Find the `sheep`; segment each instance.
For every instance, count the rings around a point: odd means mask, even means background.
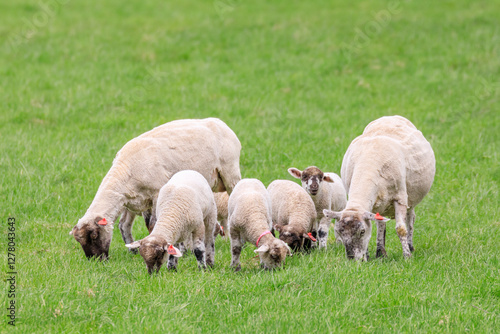
[[[208,118],[199,120],[177,120],[162,125],[131,140],[117,153],[112,166],[103,180],[90,206],[85,214],[78,222],[71,232],[82,247],[87,257],[108,258],[109,247],[112,237],[113,223],[125,207],[129,212],[121,218],[120,227],[125,243],[133,243],[131,229],[135,213],[144,212],[151,212],[148,229],[153,228],[155,220],[156,201],[160,188],[178,171],[191,169],[199,172],[205,177],[213,191],[226,191],[230,194],[241,177],[239,163],[241,144],[234,132],[222,121],[216,118]]]
[[[285,242],[294,251],[304,249],[305,240],[316,241],[311,234],[317,217],[315,207],[311,198],[304,189],[294,182],[287,180],[275,180],[269,185],[267,189],[271,198],[272,208],[272,218],[274,227],[279,233],[279,238]]]
[[[377,221],[377,257],[386,256],[385,245],[385,233],[387,218],[381,215],[385,215],[396,220],[396,230],[401,243],[404,257],[409,258],[414,250],[413,241],[413,234],[415,218],[415,208],[429,191],[433,183],[435,172],[435,157],[431,145],[409,120],[400,116],[386,116],[371,122],[365,129],[362,135],[353,140],[344,156],[341,169],[341,177],[345,183],[349,198],[344,210],[339,212],[324,210],[325,216],[337,220],[334,228],[342,240],[346,250],[346,256],[351,259],[368,260],[368,245],[371,234],[371,221]]]
[[[221,192],[217,193],[214,193],[214,195],[217,207],[217,219],[219,223],[215,225],[214,236],[220,235],[224,237],[228,227],[227,223],[228,215],[228,203],[229,195],[225,192]]]
[[[210,186],[202,174],[192,170],[185,170],[177,173],[160,189],[156,207],[156,213],[157,221],[150,235],[141,240],[125,245],[130,249],[138,249],[146,264],[149,274],[159,270],[168,257],[168,269],[176,269],[178,257],[182,256],[182,251],[173,245],[188,240],[192,240],[195,254],[199,268],[205,269],[208,264],[211,268],[214,264],[214,241],[213,232],[217,219],[216,205]]]
[[[271,232],[272,227],[271,202],[268,192],[262,182],[256,179],[242,179],[235,187],[233,193],[229,196],[228,209],[228,220],[231,243],[232,257],[231,266],[238,272],[241,268],[239,258],[243,246],[247,241],[256,245],[257,249],[254,252],[258,254],[260,258],[261,266],[266,269],[270,270],[281,265],[285,259],[287,255],[292,255],[290,248],[282,241],[274,237]]]
[[[343,210],[347,202],[347,197],[345,188],[341,179],[336,173],[323,173],[317,166],[310,166],[302,171],[293,167],[289,168],[288,171],[292,176],[301,180],[302,186],[312,198],[317,212],[317,220],[315,225],[318,226],[318,231],[314,230],[312,235],[317,236],[319,248],[327,249],[327,242],[331,219],[326,218],[323,213],[324,209],[339,211]],[[336,241],[340,240],[336,234]]]

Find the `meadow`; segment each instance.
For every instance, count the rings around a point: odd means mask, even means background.
[[[1,200],[0,266],[6,289],[0,295],[1,333],[195,333],[208,332],[261,333],[337,332],[372,333],[500,332],[500,214],[499,210],[500,152],[500,4],[498,0],[393,1],[259,0],[248,2],[233,0],[139,1],[21,0],[0,2],[0,188]],[[162,269],[158,275],[149,276],[141,256],[129,254],[116,227],[107,262],[87,261],[79,244],[68,234],[90,204],[117,151],[132,138],[156,126],[175,119],[217,117],[227,122],[242,142],[241,176],[259,178],[266,186],[274,179],[290,179],[287,167],[305,168],[311,164],[338,174],[346,148],[371,120],[395,113],[409,118],[432,144],[438,164],[433,188],[416,210],[415,252],[410,260],[404,260],[393,220],[387,223],[387,258],[375,259],[375,228],[368,248],[373,260],[363,263],[348,260],[331,232],[327,250],[289,257],[281,270],[261,271],[250,244],[242,251],[242,272],[234,273],[230,268],[230,240],[216,239],[216,265],[211,271],[199,272],[193,255],[181,257],[177,273]],[[15,217],[16,297],[8,297],[8,217]],[[148,235],[142,218],[138,217],[133,232],[136,240]],[[6,308],[13,299],[16,304],[15,328],[9,325]]]

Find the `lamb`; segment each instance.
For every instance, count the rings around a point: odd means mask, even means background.
[[[199,268],[205,269],[206,265],[213,266],[215,249],[213,231],[216,223],[217,215],[216,206],[213,194],[207,181],[200,173],[190,170],[186,170],[177,173],[160,189],[157,202],[156,211],[157,222],[150,235],[141,240],[125,245],[130,249],[138,249],[146,264],[149,274],[159,270],[168,257],[168,269],[176,269],[178,257],[182,256],[182,252],[173,245],[188,240],[192,240],[195,254]]]
[[[124,241],[127,245],[133,242],[131,228],[136,213],[151,212],[148,229],[152,229],[156,220],[156,201],[160,188],[177,172],[183,170],[196,170],[205,177],[213,191],[226,191],[230,194],[236,184],[241,178],[239,163],[241,144],[234,132],[221,120],[214,118],[197,120],[178,120],[164,124],[129,141],[117,154],[110,169],[100,185],[92,203],[85,214],[78,222],[71,232],[82,247],[87,257],[108,258],[109,246],[111,242],[113,223],[125,207],[129,211],[121,217],[120,227]]]
[[[287,180],[275,180],[269,185],[267,189],[271,198],[272,208],[272,218],[274,227],[279,233],[279,238],[285,242],[293,250],[304,250],[305,241],[308,240],[315,242],[315,238],[311,234],[317,217],[315,206],[311,198],[304,189],[294,182]]]
[[[214,237],[220,234],[223,238],[225,235],[225,231],[227,231],[228,207],[228,202],[229,196],[227,192],[220,192],[218,193],[214,193],[214,195],[217,207],[217,217],[218,223],[214,231]]]
[[[274,237],[271,232],[272,227],[271,210],[271,201],[268,193],[262,182],[256,179],[243,179],[237,184],[229,198],[228,207],[228,215],[229,232],[231,240],[232,259],[231,266],[238,272],[241,268],[239,259],[243,245],[248,241],[256,245],[257,249],[253,251],[259,255],[261,264],[265,269],[272,269],[281,265],[285,259],[287,255],[292,255],[289,247],[282,241]]]
[[[316,225],[319,229],[313,231],[312,235],[317,237],[320,249],[322,248],[326,249],[331,219],[326,218],[323,213],[324,209],[339,211],[343,210],[347,202],[346,190],[340,177],[334,173],[323,173],[317,166],[310,166],[302,171],[293,167],[287,170],[292,176],[301,180],[302,186],[312,198],[316,209],[317,215]],[[336,234],[336,240],[340,239]]]
[[[325,216],[338,220],[334,228],[342,240],[348,258],[353,259],[368,260],[368,245],[371,234],[371,221],[377,221],[377,257],[386,256],[385,245],[385,235],[386,223],[389,219],[381,215],[386,215],[396,220],[396,230],[401,243],[404,257],[409,258],[414,250],[413,239],[415,216],[415,208],[429,191],[433,183],[435,172],[435,156],[430,144],[409,120],[400,116],[386,116],[372,122],[365,128],[364,132],[351,143],[344,157],[341,169],[341,176],[345,183],[349,196],[345,210],[338,212],[324,210]]]

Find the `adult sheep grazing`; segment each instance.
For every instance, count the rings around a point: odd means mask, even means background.
[[[176,173],[160,190],[158,197],[156,211],[157,222],[150,235],[141,240],[125,245],[130,249],[138,249],[144,259],[149,273],[158,272],[163,263],[168,259],[168,269],[177,269],[177,258],[183,254],[173,245],[188,240],[193,241],[193,250],[200,268],[204,269],[206,265],[213,266],[214,262],[214,239],[213,232],[217,217],[217,210],[213,194],[207,181],[199,172],[188,170]]]
[[[365,128],[364,132],[351,143],[344,157],[341,170],[342,179],[345,183],[349,196],[346,208],[340,212],[325,210],[325,216],[336,219],[335,230],[342,240],[346,250],[347,258],[368,260],[368,245],[371,234],[371,221],[377,221],[377,257],[386,256],[385,245],[385,231],[387,218],[383,218],[380,214],[396,219],[396,230],[401,242],[404,257],[409,258],[413,249],[413,234],[415,218],[415,207],[430,190],[435,174],[435,157],[430,144],[409,120],[400,116],[387,116],[373,121]]]
[[[90,206],[85,214],[78,222],[71,232],[82,247],[87,257],[107,258],[112,235],[112,224],[125,207],[128,211],[124,219],[120,220],[120,228],[125,244],[133,243],[131,228],[136,212],[152,212],[150,228],[154,226],[157,196],[160,189],[177,172],[183,170],[195,170],[203,175],[213,191],[226,191],[230,193],[241,178],[239,163],[241,144],[234,132],[221,120],[214,118],[198,120],[177,120],[162,125],[131,140],[117,153],[112,166],[103,180]]]
[[[249,242],[256,245],[257,249],[253,251],[259,255],[261,264],[265,269],[272,269],[281,265],[287,255],[291,255],[291,250],[284,242],[274,237],[270,231],[272,229],[271,208],[271,201],[268,193],[262,182],[256,179],[243,179],[237,184],[229,198],[228,209],[229,216],[228,218],[229,230],[231,241],[232,259],[231,266],[237,271],[241,269],[239,258],[241,253],[242,248],[245,242]]]
[[[305,240],[316,242],[315,238],[311,235],[316,219],[316,213],[315,206],[311,198],[304,189],[294,182],[287,180],[275,180],[267,188],[271,199],[272,207],[272,218],[274,227],[279,233],[279,238],[288,244],[294,251],[304,249]]]
[[[341,179],[336,173],[323,173],[317,166],[310,166],[302,171],[296,168],[289,168],[288,171],[293,177],[300,179],[303,187],[311,197],[315,206],[317,214],[316,223],[318,229],[312,232],[313,236],[317,236],[319,248],[327,248],[327,242],[331,219],[325,217],[323,211],[325,209],[329,210],[340,211],[345,208],[347,201],[347,197],[345,188]],[[339,240],[338,236],[335,237]]]

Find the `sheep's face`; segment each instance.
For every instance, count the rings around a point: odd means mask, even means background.
[[[168,260],[168,254],[164,247],[168,244],[166,242],[157,238],[144,238],[139,248],[139,251],[144,260],[147,267],[148,273],[151,274],[155,271],[158,272],[163,264]]]
[[[325,181],[328,182],[334,182],[331,178],[323,173],[319,168],[314,166],[311,166],[302,171],[295,168],[289,168],[288,170],[291,175],[301,180],[302,186],[311,196],[316,196],[318,193],[320,188],[321,182]]]
[[[283,226],[279,225],[275,225],[275,229],[279,232],[279,239],[286,243],[290,248],[294,251],[300,250],[304,245],[305,239],[310,239],[305,230],[298,230],[292,226],[288,225]]]
[[[272,241],[262,246],[255,250],[256,253],[258,253],[261,263],[265,269],[270,270],[280,266],[284,261],[287,255],[292,255],[291,251],[287,244],[281,240],[274,238]]]
[[[139,252],[143,258],[145,263],[147,267],[148,273],[151,274],[154,272],[159,272],[161,267],[168,259],[170,254],[176,257],[182,256],[180,250],[173,246],[168,244],[164,239],[156,236],[149,236],[141,240],[125,245],[130,249],[135,249],[139,248]]]
[[[87,258],[98,258],[103,260],[107,259],[110,245],[112,238],[112,225],[108,223],[101,217],[97,217],[85,224],[78,223],[70,232],[81,245]]]
[[[356,212],[345,211],[343,212],[333,212],[328,210],[324,210],[326,217],[336,219],[336,222],[334,228],[336,236],[338,236],[345,247],[347,258],[365,261],[368,261],[368,246],[371,235],[372,226],[370,220],[364,217],[364,215]]]

